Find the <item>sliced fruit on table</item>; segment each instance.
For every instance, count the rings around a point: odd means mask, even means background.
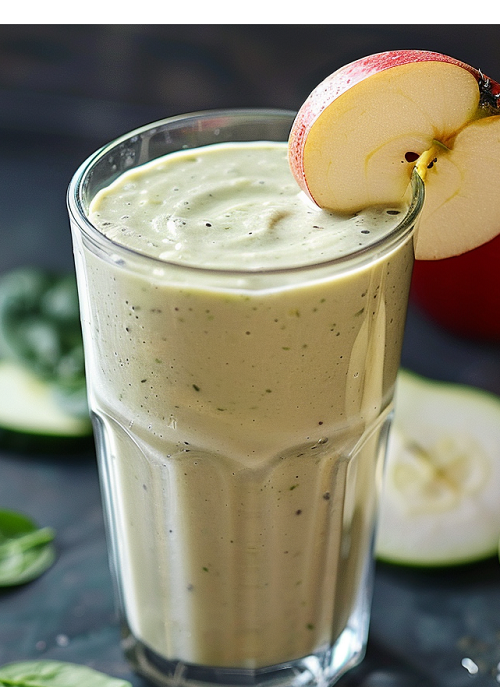
[[[380,508],[380,516],[376,546],[377,557],[388,562],[417,566],[441,566],[462,564],[486,558],[497,553],[500,530],[500,398],[476,388],[426,379],[401,369],[396,386],[394,422],[390,437]]]
[[[89,417],[81,417],[73,415],[65,410],[57,400],[58,389],[35,375],[28,369],[18,363],[3,359],[0,363],[0,433],[7,430],[36,437],[84,437],[90,434],[91,428]]]
[[[372,205],[388,205],[401,202],[405,195],[414,168],[425,181],[425,200],[416,241],[416,258],[421,259],[438,259],[460,254],[490,240],[500,232],[500,85],[468,65],[448,56],[428,51],[402,50],[374,54],[351,63],[333,73],[314,89],[298,112],[288,140],[290,166],[301,188],[322,208],[351,214]]]
[[[75,277],[71,274],[55,274],[39,268],[30,267],[13,270],[0,277],[0,445],[26,450],[64,450],[75,447],[74,439],[78,440],[76,446],[86,449],[92,442],[80,442],[80,438],[91,438],[91,426],[87,403],[82,339]]]
[[[0,279],[0,355],[18,362],[28,367],[37,375],[44,379],[57,382],[61,386],[72,388],[76,385],[82,385],[84,378],[83,346],[82,341],[75,275],[60,275],[38,268],[30,267],[16,269],[3,275]]]

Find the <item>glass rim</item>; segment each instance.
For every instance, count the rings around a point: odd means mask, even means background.
[[[82,195],[82,190],[88,174],[103,157],[124,143],[148,132],[191,119],[198,120],[230,116],[235,118],[262,117],[289,117],[291,126],[296,113],[292,110],[275,108],[231,108],[195,111],[172,116],[143,125],[117,137],[101,147],[84,160],[73,176],[69,184],[66,197],[67,206],[70,218],[75,222],[81,232],[98,248],[110,247],[115,255],[121,255],[147,262],[163,270],[167,268],[181,269],[199,275],[204,274],[239,277],[277,275],[345,265],[375,255],[379,257],[392,249],[394,245],[399,245],[410,234],[423,206],[425,195],[424,182],[414,167],[411,177],[411,200],[404,215],[395,227],[387,234],[370,244],[343,255],[323,260],[279,267],[235,268],[211,267],[194,265],[179,261],[162,259],[129,247],[108,237],[92,224],[85,213]],[[134,168],[141,166],[145,162],[134,166]]]

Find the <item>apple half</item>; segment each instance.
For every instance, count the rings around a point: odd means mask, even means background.
[[[465,63],[439,53],[424,51],[402,50],[374,54],[351,63],[333,73],[315,88],[298,112],[289,136],[289,160],[291,169],[300,187],[319,207],[343,213],[353,213],[372,205],[390,205],[402,201],[415,166],[425,184],[425,200],[416,241],[416,259],[438,259],[461,254],[488,241],[500,233],[500,85]]]
[[[394,420],[390,435],[380,507],[376,554],[379,559],[396,564],[431,567],[465,564],[496,555],[500,538],[500,400],[494,395],[472,387],[427,379],[400,369],[396,387]]]

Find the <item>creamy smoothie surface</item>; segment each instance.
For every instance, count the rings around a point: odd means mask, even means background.
[[[182,151],[152,162],[121,176],[111,187],[98,194],[91,205],[90,218],[106,236],[117,242],[163,260],[207,267],[245,269],[273,268],[316,263],[342,256],[374,243],[396,226],[401,219],[402,207],[396,206],[389,208],[373,207],[352,216],[335,215],[316,206],[300,191],[289,169],[286,143],[216,144],[202,149]]]
[[[118,260],[104,260],[87,247],[76,256],[77,266],[85,262],[89,303],[83,303],[88,367],[92,375],[91,402],[99,435],[111,457],[103,475],[105,492],[119,514],[112,519],[112,537],[128,627],[138,641],[164,659],[212,666],[260,668],[328,650],[363,610],[358,591],[369,560],[383,437],[399,360],[414,247],[410,238],[366,261],[333,273],[296,270],[285,285],[263,271],[257,285],[206,282],[198,269],[179,280],[155,261],[149,274],[131,268],[124,252]],[[174,154],[127,173],[97,195],[88,213],[92,223],[115,242],[161,260],[197,266],[261,270],[316,263],[347,254],[382,238],[400,221],[405,208],[373,208],[353,217],[336,217],[315,207],[299,192],[288,168],[285,143],[223,144]]]

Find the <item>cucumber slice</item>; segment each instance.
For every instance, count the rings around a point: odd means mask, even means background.
[[[489,393],[471,387],[429,380],[401,369],[398,376],[395,399],[395,416],[390,438],[380,509],[376,554],[379,559],[393,563],[417,566],[444,566],[468,563],[497,555],[500,532],[500,399]]]
[[[11,271],[0,278],[0,355],[22,364],[42,379],[73,390],[77,387],[85,388],[84,361],[76,282],[75,276],[54,274],[38,268],[26,267]]]
[[[2,359],[0,363],[0,444],[13,448],[48,450],[63,449],[78,446],[88,448],[91,443],[91,423],[88,417],[77,417],[65,411],[58,402],[52,385],[43,381],[22,365],[10,360]]]

